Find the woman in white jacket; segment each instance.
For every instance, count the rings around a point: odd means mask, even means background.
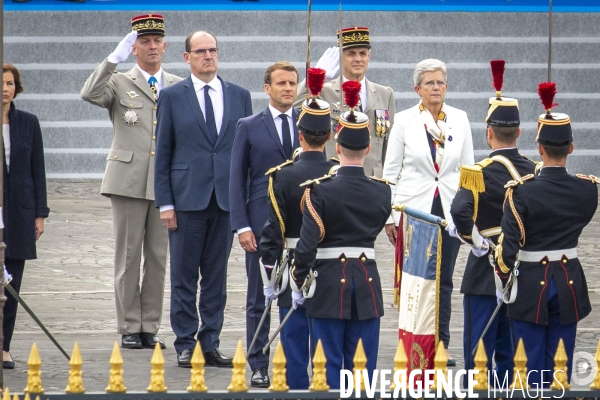
[[[422,98],[418,104],[395,115],[394,124],[390,134],[382,177],[395,184],[392,188],[392,204],[402,204],[451,220],[450,206],[458,187],[460,166],[474,164],[474,153],[470,126],[466,112],[447,105],[444,100],[447,89],[447,74],[445,65],[442,61],[434,59],[426,59],[417,64],[414,71],[414,91]],[[439,321],[439,338],[448,348],[449,338],[449,324],[451,311],[452,275],[460,243],[458,239],[449,236],[446,231],[442,231],[442,252]],[[388,221],[385,230],[392,244],[396,245],[399,214],[394,211]]]

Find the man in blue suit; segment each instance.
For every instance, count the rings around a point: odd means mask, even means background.
[[[203,350],[206,364],[219,367],[232,367],[232,359],[223,355],[219,349],[219,337],[223,323],[226,300],[226,270],[233,237],[230,226],[229,175],[236,122],[240,119],[252,114],[250,92],[217,76],[218,58],[217,39],[209,32],[197,31],[186,38],[184,58],[191,68],[191,76],[185,80],[162,90],[158,105],[157,150],[155,165],[155,200],[162,221],[169,230],[171,285],[171,326],[176,335],[175,346],[179,367],[191,367],[191,358],[197,335]],[[197,284],[200,275],[200,298],[196,302]],[[198,308],[200,312],[201,326],[199,332]]]
[[[264,79],[264,90],[269,96],[269,106],[262,112],[238,121],[233,145],[230,186],[231,228],[238,233],[240,245],[246,251],[246,269],[248,282],[246,316],[247,346],[251,343],[265,308],[265,298],[260,270],[258,246],[263,228],[268,218],[268,178],[265,174],[272,167],[279,165],[292,157],[293,150],[299,146],[297,127],[298,111],[292,108],[297,93],[298,73],[295,67],[287,62],[278,62],[268,67]],[[251,387],[267,387],[271,384],[268,374],[269,353],[263,354],[262,349],[268,341],[269,317],[260,329],[255,343],[248,356],[248,361],[252,370]]]

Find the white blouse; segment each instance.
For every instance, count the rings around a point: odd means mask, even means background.
[[[10,154],[11,150],[10,143],[10,131],[9,124],[3,124],[3,128],[2,130],[4,147],[5,159],[7,167],[7,171],[9,170],[10,160]]]

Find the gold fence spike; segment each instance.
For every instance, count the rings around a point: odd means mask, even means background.
[[[69,362],[70,368],[68,382],[65,392],[69,394],[81,394],[85,392],[83,385],[82,376],[82,360],[80,352],[78,343],[75,342],[71,358]]]
[[[568,380],[567,369],[567,365],[568,358],[565,349],[563,340],[564,339],[560,338],[556,353],[554,359],[555,363],[554,372],[555,370],[553,383],[551,384],[550,389],[557,390],[570,389],[570,385]]]
[[[151,368],[151,378],[149,387],[145,390],[152,393],[162,393],[167,392],[167,387],[165,386],[164,371],[164,367],[163,369],[165,363],[160,343],[157,342],[150,362],[152,367]]]
[[[447,374],[447,365],[448,359],[447,352],[444,345],[444,342],[440,340],[438,344],[434,358],[434,368],[435,372],[433,385],[431,386],[431,390],[437,390],[437,384],[439,374],[446,376]]]
[[[11,400],[19,400],[19,397],[17,393],[16,392],[13,396],[13,399]]]
[[[475,370],[479,370],[476,375],[477,385],[475,385],[474,390],[488,390],[488,373],[487,364],[488,360],[484,344],[482,339],[480,339],[478,344],[476,353],[474,358]]]
[[[204,369],[205,361],[201,347],[199,341],[196,341],[195,348],[191,360],[191,366],[192,364],[191,373],[190,386],[188,386],[187,391],[190,392],[205,392],[208,390],[205,384]]]
[[[593,390],[600,389],[600,340],[597,347],[597,350],[595,356],[596,363],[598,368],[598,372],[597,372],[592,384],[589,388]]]
[[[408,359],[405,351],[404,346],[402,339],[400,339],[398,345],[397,350],[395,354],[394,361],[395,366],[390,387],[390,391],[394,391],[396,387],[394,377],[397,371],[406,371],[406,367],[408,362]]]
[[[28,362],[29,369],[28,372],[27,385],[23,392],[28,392],[32,394],[43,394],[44,390],[42,386],[41,375],[41,361],[37,347],[36,343],[33,343]]]
[[[123,368],[122,370],[123,360],[119,348],[118,344],[119,343],[115,342],[109,363],[110,363],[109,382],[108,387],[104,390],[108,393],[126,393],[126,387],[124,386],[123,375]]]
[[[31,398],[29,394],[30,393],[25,393],[24,396],[24,400],[31,400]],[[38,395],[37,397],[39,397]]]
[[[362,370],[366,370],[366,366],[367,360],[362,341],[361,337],[358,342],[355,354],[353,359],[354,367],[353,372],[355,377],[358,372],[359,375],[360,389],[365,390],[364,376],[363,375]]]
[[[11,400],[10,397],[10,392],[8,387],[7,386],[4,390],[4,391],[3,395],[2,400]]]
[[[269,387],[269,391],[278,392],[285,392],[289,391],[289,387],[286,381],[286,360],[285,356],[281,342],[278,342],[275,354],[273,360],[273,376],[271,386]]]
[[[326,370],[325,366],[326,364],[326,359],[321,340],[319,339],[316,346],[315,351],[313,358],[313,379],[311,384],[308,389],[311,391],[329,391],[330,388],[327,383]]]
[[[233,360],[233,368],[231,384],[227,387],[229,392],[247,392],[248,388],[246,382],[245,373],[245,369],[246,359],[244,354],[241,340],[239,340],[238,344]]]
[[[525,351],[523,340],[524,339],[520,338],[518,344],[517,348],[515,352],[514,361],[514,374],[513,383],[511,387],[513,389],[520,389],[525,390],[529,389],[529,385],[527,383],[527,357]],[[523,380],[527,384],[523,388]]]

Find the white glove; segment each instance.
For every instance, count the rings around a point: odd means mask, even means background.
[[[273,302],[273,300],[277,299],[278,295],[275,291],[274,287],[270,285],[263,285],[263,291],[265,298],[265,305],[266,307],[270,298]]]
[[[484,238],[482,244],[480,248],[476,248],[472,247],[472,253],[477,257],[482,257],[488,254],[489,250],[489,244],[488,240]]]
[[[292,305],[295,311],[297,309],[298,305],[302,305],[304,303],[305,299],[304,295],[303,295],[302,291],[297,292],[293,291],[292,292]]]
[[[132,51],[132,47],[135,42],[137,38],[137,31],[132,31],[119,43],[114,51],[107,57],[107,61],[117,64],[126,61]]]
[[[316,68],[324,69],[326,72],[326,79],[330,80],[334,78],[339,70],[339,65],[340,53],[338,47],[330,47],[325,51],[323,55],[316,64]]]
[[[503,302],[504,295],[502,291],[496,290],[496,294],[497,302],[498,305],[502,304]]]
[[[451,223],[447,225],[445,229],[451,237],[460,238],[457,232],[457,229],[454,223],[452,221]]]
[[[9,283],[12,278],[12,275],[8,273],[5,266],[3,266],[4,270],[4,274],[3,276],[4,278],[2,282],[2,285],[5,286]]]

